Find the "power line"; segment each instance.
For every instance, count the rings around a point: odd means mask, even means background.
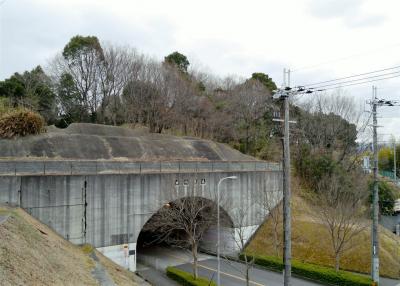
[[[400,66],[397,66],[393,67],[377,70],[364,73],[348,76],[335,79],[325,81],[309,84],[304,85],[304,86],[309,87],[326,83],[333,82],[337,81],[361,76],[375,73],[380,72],[386,71],[388,70],[399,69],[400,67]]]
[[[328,90],[340,88],[344,87],[357,85],[361,84],[365,84],[367,83],[379,81],[389,79],[400,77],[400,75],[396,75],[398,76],[393,76],[389,77],[381,78],[373,80],[366,81],[354,83],[353,84],[341,85],[334,87],[323,89],[324,90]]]
[[[370,80],[348,84],[343,85],[339,84],[336,86],[321,89],[313,88],[306,88],[303,86],[299,86],[297,91],[296,94],[297,95],[312,94],[310,93],[320,92],[328,90],[337,89],[345,87],[359,85],[374,82],[389,79],[396,78],[400,77],[400,75],[395,75],[397,76],[393,76],[381,78]]]
[[[312,88],[318,89],[325,88],[323,87],[338,86],[344,84],[361,81],[369,79],[376,78],[393,75],[396,74],[400,74],[400,69],[399,71],[387,73],[382,74],[378,75],[370,76],[357,79],[347,80],[349,81],[343,81],[341,82],[324,85],[317,86]]]
[[[318,91],[322,91],[334,89],[362,84],[389,79],[395,78],[400,76],[400,70],[395,70],[400,68],[400,66],[392,67],[381,69],[349,76],[337,78],[337,79],[328,80],[310,84],[297,86],[294,88],[298,89],[295,91],[296,95],[300,95],[313,93]],[[391,72],[374,75],[365,77],[364,75],[368,75],[384,71],[388,71],[392,70]],[[286,88],[284,89],[288,92],[293,91],[292,88]],[[361,77],[361,78],[352,79],[350,78]],[[350,79],[352,80],[342,81],[346,79]],[[331,83],[329,84],[322,85],[325,83]]]

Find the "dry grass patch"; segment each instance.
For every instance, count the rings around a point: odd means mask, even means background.
[[[9,215],[8,219],[4,223],[0,224],[0,269],[1,285],[94,285],[98,285],[98,281],[93,277],[91,273],[95,266],[95,261],[89,255],[95,249],[90,245],[76,246],[65,240],[48,227],[39,222],[24,211],[20,209],[0,207],[0,215],[4,216]],[[139,285],[139,279],[132,273],[124,270],[111,261],[104,257],[96,251],[101,263],[117,285]]]
[[[293,258],[299,261],[317,264],[325,266],[334,267],[334,256],[329,238],[327,232],[315,218],[311,213],[313,208],[303,199],[296,195],[293,200],[292,233],[292,250]],[[353,248],[348,251],[342,256],[340,265],[341,269],[346,270],[363,273],[370,273],[370,228],[367,228],[355,237],[352,242]],[[384,228],[380,228],[380,267],[381,275],[393,278],[400,278],[400,239]],[[251,253],[256,253],[260,255],[275,255],[274,244],[272,240],[273,235],[272,224],[268,219],[261,227],[258,232],[245,250]],[[278,237],[282,242],[282,232]]]
[[[45,122],[42,116],[35,112],[29,110],[23,109],[16,109],[4,114],[0,118],[0,138],[11,138],[24,136],[32,134],[38,134],[44,131]]]

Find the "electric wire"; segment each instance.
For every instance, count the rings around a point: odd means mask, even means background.
[[[368,80],[364,80],[368,78],[359,79],[364,81],[352,83],[346,84],[338,83],[337,85],[325,88],[320,87],[310,88],[306,88],[303,86],[299,86],[305,90],[301,92],[296,92],[296,94],[300,95],[304,94],[308,94],[312,93],[325,91],[335,89],[339,89],[345,87],[359,85],[365,84],[378,81],[396,78],[400,77],[400,73],[399,75],[392,76],[374,79]]]
[[[362,73],[344,77],[328,80],[315,83],[307,84],[303,86],[307,87],[310,87],[327,83],[339,81],[356,77],[358,77],[375,73],[391,70],[398,69],[400,68],[400,66],[394,66],[396,67],[392,67],[378,70]],[[379,76],[380,75],[376,75],[375,77]],[[399,72],[400,72],[400,71],[396,71]]]
[[[396,74],[400,74],[400,71],[395,71],[397,72],[393,72],[377,75],[365,77],[359,79],[355,79],[347,81],[340,82],[338,83],[334,83],[325,85],[321,85],[314,88],[316,89],[320,89],[326,87],[341,85],[349,83],[361,81],[369,79],[376,78],[393,75]]]
[[[332,87],[326,88],[323,90],[328,90],[341,88],[349,86],[359,85],[368,83],[373,82],[384,80],[396,78],[400,77],[400,75],[398,75],[394,76],[387,77],[376,79],[360,82],[353,83],[351,84],[339,85],[335,87]]]

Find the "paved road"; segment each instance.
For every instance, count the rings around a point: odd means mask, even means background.
[[[244,273],[245,267],[242,263],[232,262],[233,261],[221,260],[221,285],[238,286],[246,285]],[[250,285],[259,286],[279,286],[283,285],[283,275],[280,273],[269,271],[262,269],[254,268],[250,270],[250,279],[251,281]],[[199,262],[199,275],[217,281],[216,273],[217,265],[217,260],[213,258]],[[293,280],[292,285],[301,286],[313,286],[322,285],[297,278],[292,278]],[[190,272],[192,269],[192,265],[187,263],[176,267]]]
[[[378,285],[383,286],[400,286],[400,280],[396,280],[384,278],[381,277],[380,280],[380,284]]]
[[[140,274],[155,286],[175,286],[175,282],[169,281],[165,273],[165,267],[168,265],[175,266],[186,271],[192,272],[191,256],[190,253],[180,249],[154,248],[141,253],[143,259],[147,262],[148,267],[144,267],[138,271]],[[245,285],[244,274],[244,264],[223,260],[221,264],[221,284],[230,286],[241,285]],[[252,286],[279,286],[283,285],[283,277],[281,273],[270,271],[263,269],[253,268],[250,273],[251,283]],[[216,274],[217,264],[215,257],[201,254],[199,265],[199,275],[216,281]],[[293,285],[298,286],[306,286],[323,285],[293,277]],[[381,277],[380,286],[400,286],[400,281],[382,278]]]
[[[166,284],[166,275],[164,275],[166,266],[175,266],[186,271],[191,272],[192,270],[191,257],[190,253],[181,249],[157,248],[142,251],[139,258],[137,259],[149,267],[138,271],[141,276],[146,279],[152,284],[156,286],[172,285],[174,284]],[[221,284],[227,286],[241,286],[246,285],[244,277],[244,264],[222,260],[221,267]],[[283,278],[282,274],[262,269],[253,268],[250,275],[252,283],[249,285],[256,286],[279,286],[283,285]],[[216,276],[217,262],[215,257],[201,254],[199,264],[199,275],[216,281]],[[293,285],[298,286],[311,286],[322,285],[300,279],[294,278]]]
[[[221,264],[221,284],[224,285],[234,286],[245,285],[244,274],[244,268],[245,270],[244,264],[223,260]],[[270,271],[264,269],[252,268],[250,273],[251,285],[260,286],[264,285],[267,286],[272,286],[283,285],[283,275],[279,273]],[[216,275],[217,262],[215,258],[206,260],[200,262],[199,275],[209,278]],[[380,278],[380,286],[400,286],[400,280],[396,280],[384,278]],[[323,285],[293,277],[292,285],[302,286]],[[177,267],[186,271],[192,271],[191,264],[189,263],[177,266]]]

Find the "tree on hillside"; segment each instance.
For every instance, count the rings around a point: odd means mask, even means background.
[[[183,73],[187,73],[188,69],[188,68],[190,64],[186,56],[176,51],[172,53],[165,57],[165,61],[166,63],[171,64],[177,67],[179,71],[180,71]]]
[[[3,80],[5,81],[0,81],[0,95],[1,97],[5,97],[9,99],[11,104],[15,107],[21,102],[22,102],[25,96],[25,89],[22,80],[20,79],[21,75],[17,73],[16,73],[8,79]]]
[[[75,122],[81,122],[87,112],[84,108],[79,91],[76,87],[72,75],[65,73],[61,75],[56,87],[59,109],[59,121],[56,126],[63,127],[67,127],[70,123]]]
[[[394,211],[394,206],[395,202],[399,197],[393,185],[392,187],[388,182],[382,180],[378,182],[379,194],[379,213],[382,215],[393,215]],[[373,197],[373,184],[371,181],[369,184],[370,195],[369,196],[369,202],[372,203]]]
[[[175,93],[173,92],[167,87],[165,70],[162,65],[154,61],[148,61],[142,65],[137,79],[128,82],[123,91],[123,104],[125,105],[126,115],[126,120],[131,123],[138,123],[146,125],[149,127],[150,132],[161,133],[167,124],[176,100]]]
[[[352,98],[345,95],[339,91],[331,94],[315,95],[307,102],[302,103],[301,109],[297,109],[298,124],[296,128],[300,129],[303,139],[315,149],[336,150],[341,152],[339,159],[342,160],[356,145],[355,141],[357,137],[357,127],[362,111],[356,104]]]
[[[393,148],[387,147],[383,147],[379,149],[378,156],[379,169],[382,170],[388,171],[392,171],[393,167],[393,163],[394,157]]]
[[[321,222],[323,227],[327,230],[330,240],[333,252],[335,269],[339,272],[340,266],[340,259],[345,252],[354,247],[353,238],[366,228],[368,225],[365,215],[364,205],[367,197],[365,179],[362,174],[357,173],[353,173],[345,177],[335,173],[330,176],[324,176],[318,184],[314,198],[313,198],[316,209],[315,216]]]
[[[277,89],[277,87],[275,83],[267,74],[263,73],[253,73],[251,78],[260,82],[271,92]]]
[[[104,58],[104,63],[99,65],[99,75],[100,91],[102,96],[99,118],[103,123],[111,122],[114,126],[123,121],[123,117],[122,94],[124,89],[128,83],[138,80],[143,63],[143,58],[133,49],[109,45],[107,45],[103,48]]]
[[[380,148],[378,155],[378,158],[379,170],[391,172],[393,173],[394,171],[394,148],[396,148],[396,167],[397,177],[399,177],[400,171],[400,145],[395,145],[395,141],[393,140],[389,146]]]
[[[45,73],[41,67],[39,66],[30,71],[26,71],[22,74],[16,73],[10,77],[10,78],[0,82],[0,96],[5,97],[9,100],[11,105],[14,107],[23,106],[38,112],[43,116],[46,121],[50,123],[54,122],[56,114],[55,96],[50,78]]]
[[[356,141],[358,133],[357,127],[360,116],[360,112],[353,100],[339,93],[330,95],[325,98],[321,96],[315,96],[309,102],[303,103],[301,108],[293,108],[293,113],[297,120],[297,124],[292,129],[292,141],[296,142],[295,149],[295,165],[301,176],[308,174],[308,178],[315,182],[319,179],[320,175],[324,175],[325,169],[329,174],[335,166],[340,166],[349,171],[356,169],[362,153],[357,153],[357,145]],[[315,176],[308,166],[313,163],[314,170],[318,172],[319,176]]]
[[[257,81],[253,80],[248,80],[242,84],[238,85],[230,92],[230,96],[227,100],[228,105],[226,110],[231,113],[234,121],[236,135],[243,147],[239,149],[245,153],[249,153],[255,156],[255,143],[260,139],[265,140],[266,136],[267,123],[265,115],[270,111],[272,104],[272,99],[268,95],[270,92],[266,89],[264,85]]]
[[[100,72],[104,64],[104,52],[97,37],[93,36],[82,36],[79,35],[72,37],[63,50],[62,57],[55,58],[52,68],[56,78],[60,79],[62,75],[67,73],[72,77],[76,90],[78,90],[84,109],[89,113],[90,118],[86,119],[96,122],[97,111],[102,101],[102,95],[100,91],[100,82],[99,78]],[[83,117],[81,120],[85,120]]]

